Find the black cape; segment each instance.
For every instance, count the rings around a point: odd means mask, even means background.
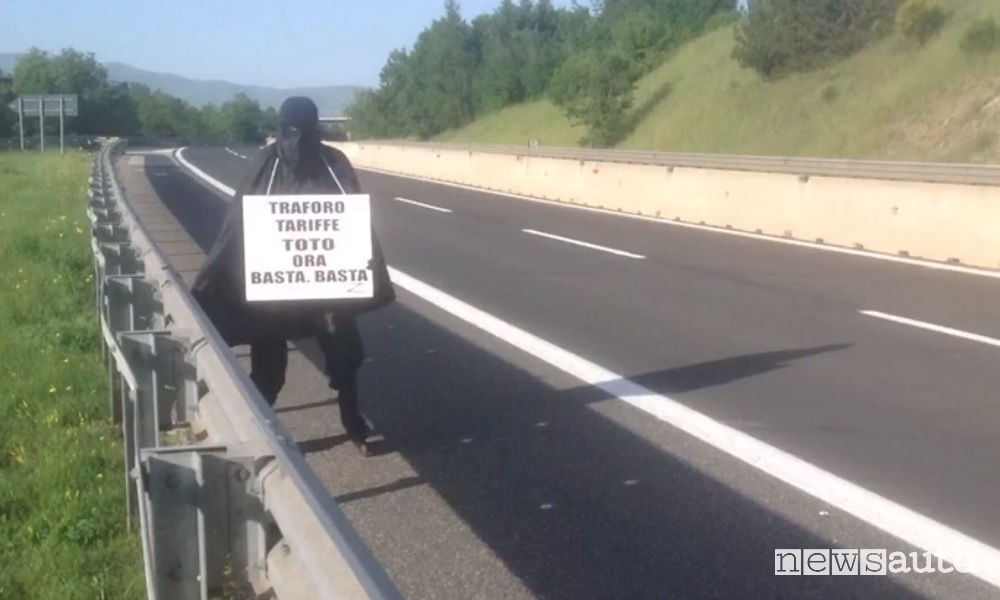
[[[261,152],[229,206],[222,229],[192,287],[192,292],[227,343],[232,346],[262,339],[296,339],[314,336],[322,332],[335,333],[335,319],[349,318],[384,306],[394,301],[395,295],[380,245],[373,231],[373,259],[371,264],[374,290],[374,297],[361,299],[260,302],[248,303],[245,299],[245,283],[243,225],[243,195],[262,195],[266,193],[272,174],[271,194],[340,194],[341,190],[327,169],[328,164],[347,194],[362,193],[356,175],[348,159],[340,151],[324,146],[321,151],[325,164],[320,160],[304,171],[282,168],[282,162],[275,170],[275,162],[278,158],[277,144],[271,144]]]

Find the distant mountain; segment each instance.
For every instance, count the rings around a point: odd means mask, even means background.
[[[218,80],[204,80],[192,79],[173,74],[148,71],[117,62],[104,63],[111,80],[140,83],[185,100],[198,107],[211,103],[220,104],[231,99],[241,91],[264,107],[272,106],[277,108],[285,98],[295,95],[306,95],[317,103],[321,116],[339,116],[362,88],[355,86],[330,86],[281,89],[266,86],[244,85]],[[14,69],[18,54],[0,53],[0,70],[9,75]]]

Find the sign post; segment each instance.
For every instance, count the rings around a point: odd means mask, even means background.
[[[20,149],[23,152],[25,148],[24,133],[23,107],[24,101],[22,97],[18,97],[17,102],[18,119],[19,127]]]
[[[272,301],[328,300],[370,298],[374,296],[374,279],[370,265],[373,255],[370,196],[362,194],[349,195],[291,195],[247,196],[243,197],[245,277],[245,292],[247,302]]]
[[[44,116],[58,116],[60,120],[60,152],[64,152],[64,139],[65,135],[64,126],[65,117],[73,117],[78,116],[78,96],[74,94],[55,94],[53,95],[31,95],[19,97],[8,106],[18,112],[20,134],[21,150],[24,151],[24,117],[31,117],[35,116],[39,117],[40,139],[40,149],[44,152],[45,137]]]
[[[64,154],[64,129],[65,107],[65,96],[60,96],[59,101],[60,130],[60,154]]]

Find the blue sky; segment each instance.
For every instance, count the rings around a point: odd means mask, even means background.
[[[198,79],[223,79],[238,83],[283,87],[342,84],[375,85],[382,65],[392,49],[412,45],[420,31],[443,13],[443,0],[0,0],[0,52],[21,52],[33,46],[54,52],[66,47],[93,52],[101,62],[119,61],[148,70],[174,73]],[[493,10],[501,0],[459,0],[466,18]],[[571,0],[553,0],[557,6],[571,6]]]

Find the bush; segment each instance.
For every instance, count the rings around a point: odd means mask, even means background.
[[[710,32],[725,27],[734,25],[740,21],[742,14],[736,10],[730,11],[723,11],[715,14],[704,24],[704,32]]]
[[[964,34],[961,43],[961,49],[968,53],[975,53],[986,54],[995,50],[1000,44],[1000,28],[992,17],[980,19],[971,24]]]
[[[897,10],[896,23],[897,30],[906,38],[915,41],[921,45],[925,44],[932,37],[940,31],[948,17],[948,13],[938,0],[908,0]]]
[[[790,72],[809,70],[856,52],[870,42],[878,33],[878,21],[893,17],[900,0],[749,0],[746,18],[736,27],[736,45],[732,55],[742,66],[754,69],[767,79]]]
[[[633,106],[635,77],[632,65],[620,56],[592,51],[574,56],[560,67],[555,76],[550,91],[550,97],[557,106],[561,107],[574,123],[584,125],[589,129],[584,142],[591,146],[609,147],[618,142],[625,133],[626,113]]]
[[[870,30],[871,40],[881,40],[889,36],[893,31],[893,22],[891,16],[877,19],[871,25]]]

